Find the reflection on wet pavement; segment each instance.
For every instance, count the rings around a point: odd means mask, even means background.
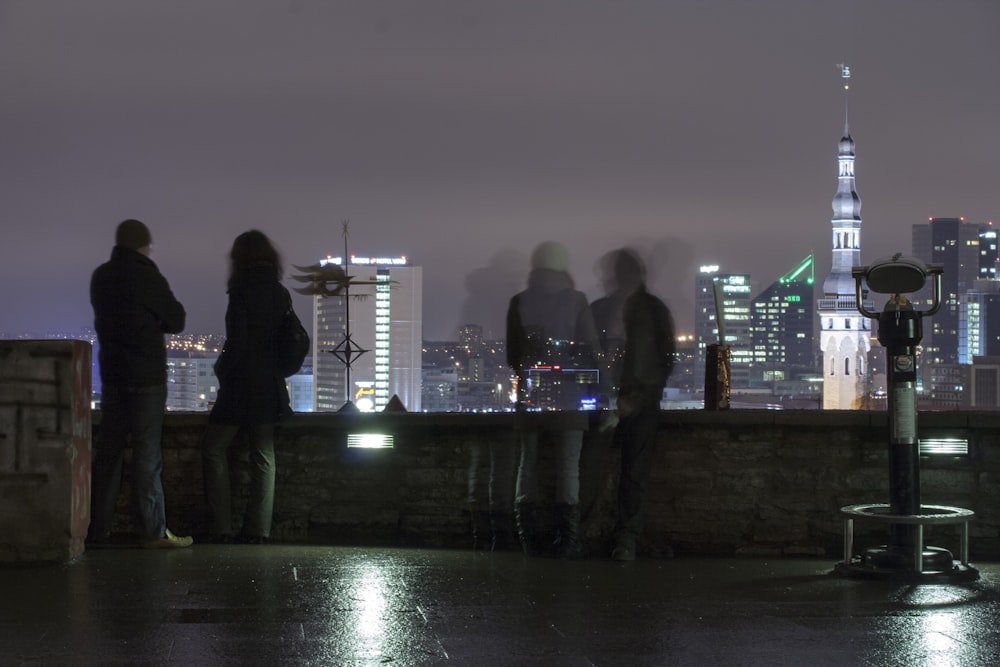
[[[181,551],[92,550],[75,564],[0,569],[0,665],[126,664],[177,665],[247,664],[364,665],[602,665],[723,664],[746,665],[991,665],[1000,653],[1000,564],[977,564],[982,578],[966,584],[920,584],[848,579],[832,575],[834,561],[685,558],[617,563],[598,559],[573,562],[525,558],[516,553],[488,554],[462,551],[277,545],[259,546],[201,545]]]

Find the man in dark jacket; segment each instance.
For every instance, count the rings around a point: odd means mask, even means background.
[[[184,328],[186,312],[151,258],[151,234],[141,221],[129,219],[119,224],[110,260],[95,269],[91,281],[91,297],[98,340],[100,373],[102,382],[100,432],[93,463],[89,541],[99,543],[110,539],[115,504],[120,491],[124,448],[130,443],[132,450],[132,481],[138,506],[140,544],[146,548],[174,548],[191,546],[193,538],[176,536],[166,528],[162,472],[161,434],[166,400],[166,353],[164,333],[179,333]]]
[[[612,274],[607,297],[594,301],[592,308],[612,386],[605,387],[617,395],[617,422],[613,442],[622,449],[618,496],[618,514],[612,558],[619,561],[635,560],[637,540],[643,525],[643,507],[658,427],[662,392],[674,365],[675,347],[674,329],[669,309],[661,300],[646,290],[644,266],[636,254],[627,248],[613,252],[608,258]]]

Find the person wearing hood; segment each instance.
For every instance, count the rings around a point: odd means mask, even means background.
[[[569,272],[569,256],[564,246],[551,240],[538,245],[532,253],[528,287],[512,298],[508,307],[506,333],[507,361],[518,377],[518,410],[526,409],[525,402],[533,402],[535,398],[529,394],[526,382],[529,368],[538,361],[552,366],[597,368],[596,357],[598,338],[587,297],[575,288]],[[557,464],[556,494],[557,534],[554,544],[555,555],[566,558],[580,557],[579,524],[579,463],[583,440],[583,430],[565,430],[547,434],[555,441]],[[518,536],[527,556],[541,553],[537,523],[538,483],[537,474],[539,431],[527,428],[519,428],[520,456],[515,492],[515,518]],[[557,407],[561,409],[579,409],[579,401],[570,393]]]

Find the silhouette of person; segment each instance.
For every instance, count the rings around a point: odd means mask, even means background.
[[[280,282],[282,271],[280,256],[268,237],[260,231],[251,230],[236,236],[230,253],[229,298],[226,314],[226,343],[215,367],[220,386],[203,440],[203,467],[206,498],[211,514],[212,541],[227,542],[234,540],[231,510],[231,494],[228,449],[241,426],[249,435],[251,470],[250,493],[241,536],[242,542],[261,543],[269,539],[272,520],[275,480],[274,432],[276,422],[291,414],[290,400],[276,351],[275,338],[291,302],[289,292]]]
[[[492,551],[512,550],[517,545],[513,516],[514,471],[517,440],[511,441],[492,441],[488,444],[479,442],[470,445],[467,484],[467,503],[471,526],[474,550],[487,547]],[[483,483],[480,469],[484,458],[488,459],[488,479]],[[482,499],[485,495],[487,508],[483,510]]]
[[[542,391],[529,389],[527,382],[530,368],[540,362],[547,367],[569,369],[575,367],[596,368],[597,334],[586,296],[575,288],[569,272],[569,256],[565,248],[556,242],[545,241],[533,250],[527,288],[510,299],[507,316],[507,359],[518,378],[519,410],[530,406],[535,409],[578,409],[580,396],[571,391],[553,392],[555,403],[545,406]],[[555,441],[557,465],[556,476],[556,501],[557,535],[553,546],[558,557],[575,558],[580,556],[579,527],[579,464],[583,438],[583,430],[563,430],[545,434]],[[526,555],[537,555],[541,551],[536,514],[538,499],[538,450],[540,431],[521,425],[517,431],[520,447],[520,457],[515,490],[515,518],[519,538]]]
[[[618,508],[612,555],[613,560],[626,561],[635,560],[637,542],[643,526],[643,508],[658,425],[662,393],[674,365],[675,353],[674,327],[669,309],[661,300],[647,291],[644,265],[635,252],[621,248],[605,257],[605,264],[610,271],[606,282],[607,296],[595,301],[591,307],[600,338],[606,382],[602,387],[616,398],[617,419],[613,440],[621,451],[618,491]]]
[[[130,443],[132,450],[132,482],[138,507],[136,532],[143,548],[174,548],[191,546],[192,537],[175,536],[166,526],[164,493],[162,483],[162,429],[167,393],[166,350],[164,334],[182,332],[186,319],[186,311],[151,258],[152,240],[150,231],[142,221],[128,219],[118,225],[110,260],[97,268],[91,276],[90,293],[99,347],[99,364],[102,383],[100,431],[93,462],[91,494],[91,522],[87,539],[92,544],[110,541],[115,504],[121,488],[124,448]]]

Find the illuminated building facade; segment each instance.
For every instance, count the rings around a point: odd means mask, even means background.
[[[730,347],[730,387],[735,388],[745,388],[749,386],[750,368],[752,359],[751,294],[750,274],[721,274],[717,265],[701,266],[695,282],[695,331],[696,359],[694,371],[696,387],[704,390],[706,351],[708,346],[719,342],[719,330],[717,325],[714,286],[717,282],[721,285],[723,300],[721,308],[725,331],[725,344]]]
[[[751,317],[752,329],[753,357],[750,382],[754,385],[772,385],[805,373],[815,373],[814,334],[815,309],[814,300],[814,260],[811,254],[794,268],[776,281],[753,300]]]
[[[867,364],[871,343],[870,319],[861,315],[857,307],[855,280],[852,274],[852,267],[861,265],[861,201],[856,189],[855,176],[855,143],[850,133],[846,115],[846,96],[849,68],[843,67],[845,97],[845,123],[844,134],[838,145],[838,187],[832,203],[832,269],[823,284],[823,295],[818,305],[823,382],[822,409],[858,409],[864,406],[869,376]],[[875,307],[866,301],[866,307],[870,310]]]
[[[527,368],[527,398],[525,402],[530,410],[587,410],[596,409],[599,391],[599,369],[563,368],[557,366],[537,365]]]
[[[958,354],[958,364],[971,364],[976,356],[1000,357],[1000,280],[980,280],[975,282],[975,289],[968,291],[959,297]]]
[[[167,391],[166,411],[208,411],[217,397],[218,383],[214,370],[214,365],[219,355],[215,352],[171,352],[167,358]]]
[[[959,363],[961,344],[959,334],[961,302],[964,295],[975,288],[977,280],[995,275],[996,257],[996,239],[994,230],[983,225],[969,223],[960,218],[930,218],[927,223],[912,225],[913,255],[926,263],[938,264],[943,266],[941,304],[940,309],[924,326],[922,345],[924,369],[929,370],[930,365]],[[933,297],[932,285],[930,281],[913,299],[925,310],[930,307]],[[995,248],[991,253],[988,249],[991,245]]]
[[[316,411],[337,411],[350,402],[363,411],[383,409],[395,394],[408,411],[421,411],[422,292],[422,268],[410,265],[405,257],[386,258],[352,256],[344,271],[358,284],[352,285],[347,294],[314,297],[313,353],[314,365],[314,403]],[[343,257],[334,257],[320,262],[343,265]],[[350,344],[345,344],[349,320]],[[344,362],[350,360],[350,369]]]

